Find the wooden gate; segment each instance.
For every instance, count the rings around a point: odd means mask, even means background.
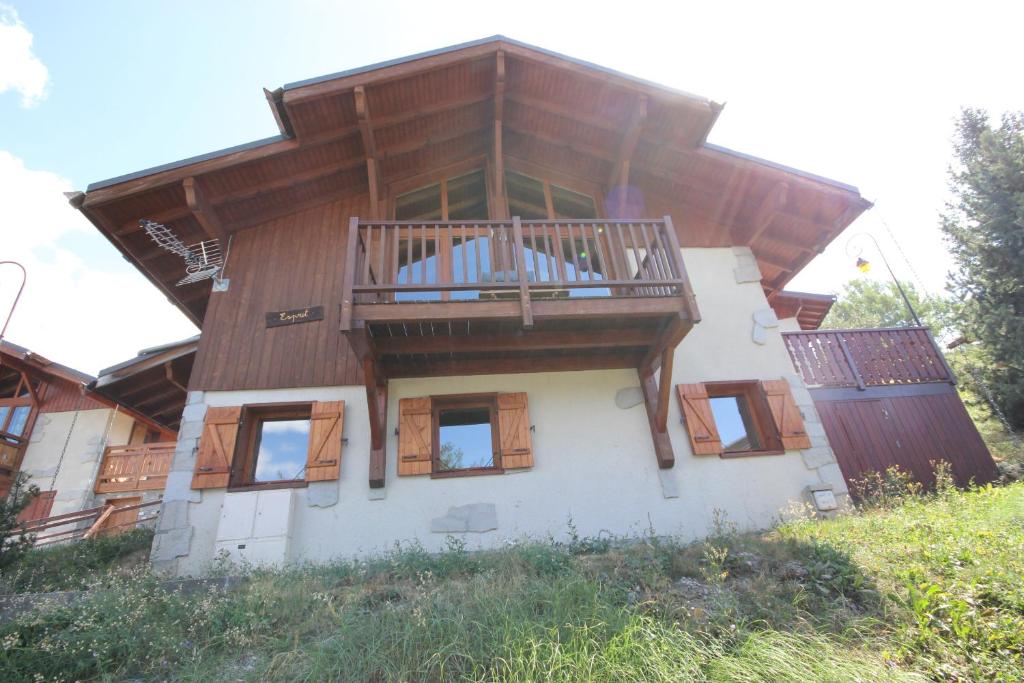
[[[954,377],[926,328],[903,328],[897,329],[820,331],[785,333],[784,338],[796,368],[808,386],[828,438],[848,486],[868,473],[897,466],[928,487],[934,484],[933,461],[944,460],[950,464],[954,478],[961,485],[990,482],[998,476],[998,470],[956,390]]]

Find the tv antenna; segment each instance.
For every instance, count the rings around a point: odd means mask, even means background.
[[[215,239],[201,241],[187,246],[168,226],[142,218],[138,223],[158,246],[183,258],[186,276],[175,284],[179,287],[212,278],[216,279],[223,266],[223,258],[219,240]]]

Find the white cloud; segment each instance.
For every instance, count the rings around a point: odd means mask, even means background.
[[[47,68],[35,55],[32,50],[33,35],[20,20],[14,8],[0,3],[0,93],[12,90],[19,92],[22,98],[21,103],[23,107],[32,107],[45,98],[49,76]]]
[[[100,369],[132,357],[140,349],[193,335],[196,329],[162,297],[158,291],[127,263],[112,257],[113,248],[83,216],[69,205],[63,193],[72,189],[70,182],[53,173],[26,168],[22,160],[0,149],[0,260],[17,260],[29,271],[26,287],[4,338],[22,345],[50,359],[94,375]],[[0,269],[0,326],[9,310],[21,279],[19,270],[3,265]]]

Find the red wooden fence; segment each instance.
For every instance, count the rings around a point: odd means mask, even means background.
[[[955,383],[955,378],[926,327],[796,332],[783,333],[783,337],[795,366],[809,387],[863,387],[941,382]]]

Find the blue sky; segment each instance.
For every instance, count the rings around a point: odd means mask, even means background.
[[[124,359],[142,348],[196,331],[87,224],[66,208],[60,192],[113,176],[275,134],[276,128],[260,89],[499,33],[727,103],[710,141],[857,185],[878,207],[859,221],[851,232],[868,231],[879,238],[901,276],[940,291],[950,264],[935,225],[944,200],[952,121],[962,105],[984,106],[995,112],[1024,108],[1017,29],[1024,18],[1021,3],[856,3],[624,3],[518,2],[515,6],[440,2],[94,2],[0,0],[0,258],[19,258],[31,266],[29,289],[7,337],[90,373]],[[793,283],[810,291],[832,291],[855,275],[843,237]],[[27,54],[46,70],[42,96],[28,97],[38,70],[31,61],[12,61],[12,36],[31,39]],[[13,275],[0,272],[0,310],[5,310],[13,287]]]

